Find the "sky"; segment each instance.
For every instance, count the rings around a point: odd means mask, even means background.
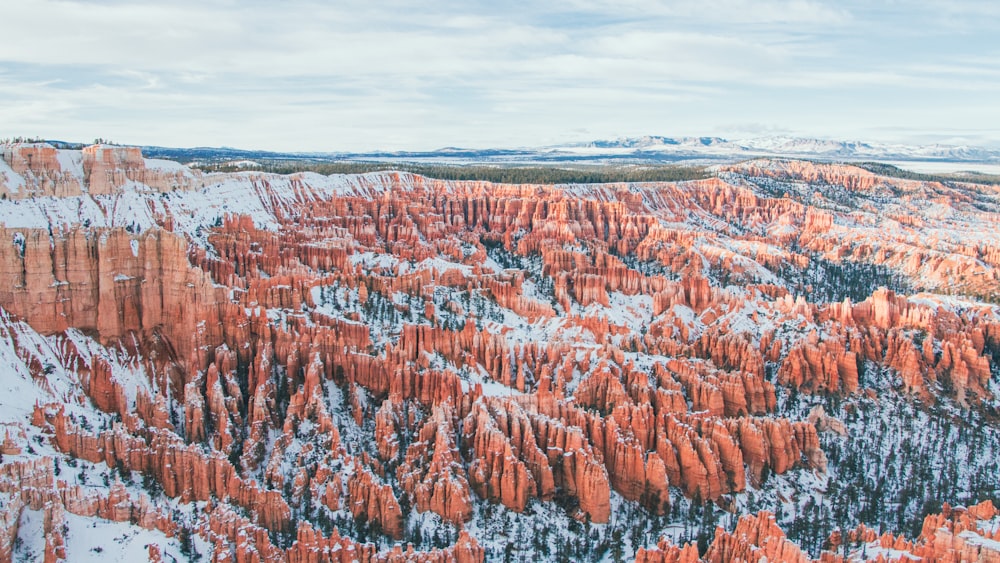
[[[177,0],[141,3],[112,0],[19,0],[0,7],[0,138],[20,136],[87,142],[99,137],[122,143],[184,147],[215,146],[292,151],[430,150],[445,147],[532,147],[639,135],[718,136],[733,139],[778,135],[915,144],[941,143],[1000,147],[1000,7],[994,0],[716,0],[670,1],[611,0],[370,2]]]

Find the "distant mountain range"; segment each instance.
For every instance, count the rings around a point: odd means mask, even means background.
[[[153,146],[141,147],[146,157],[170,159],[185,162],[209,162],[280,160],[418,162],[432,164],[546,164],[569,163],[591,164],[612,163],[657,163],[684,162],[694,164],[711,164],[736,161],[759,157],[791,157],[801,159],[833,161],[879,161],[969,163],[1000,165],[1000,148],[994,148],[960,145],[902,145],[775,136],[733,140],[716,137],[683,137],[643,136],[539,147],[474,149],[451,147],[428,151],[318,152],[282,152],[215,147],[177,148]],[[71,147],[72,143],[48,141],[58,146]]]
[[[731,140],[715,137],[688,137],[676,138],[657,136],[645,136],[596,141],[554,148],[558,150],[573,152],[603,153],[643,155],[650,154],[670,154],[683,157],[742,158],[757,156],[791,156],[809,158],[847,160],[927,160],[985,162],[1000,162],[1000,150],[973,146],[931,145],[914,146],[910,145],[868,143],[857,141],[843,141],[776,136],[736,140]]]

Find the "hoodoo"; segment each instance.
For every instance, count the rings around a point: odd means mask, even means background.
[[[781,561],[998,561],[998,516],[990,496],[1000,478],[997,416],[1000,349],[1000,246],[991,227],[1000,214],[996,187],[891,178],[848,165],[762,159],[714,168],[702,179],[680,182],[561,185],[447,181],[401,172],[342,175],[199,172],[175,163],[146,159],[138,149],[98,144],[76,152],[38,143],[5,145],[0,177],[0,478],[0,561],[79,558],[88,529],[121,537],[123,548],[153,560],[271,561],[468,562],[492,560]]]

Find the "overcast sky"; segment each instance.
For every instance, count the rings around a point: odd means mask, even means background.
[[[778,134],[855,140],[1000,145],[1000,3],[992,0],[702,0],[698,1],[576,0],[545,2],[497,1],[346,2],[169,0],[159,2],[18,0],[0,7],[0,138],[18,135],[81,141],[102,137],[124,143],[175,146],[225,146],[281,150],[434,149],[444,147],[531,146],[638,135],[751,137]]]

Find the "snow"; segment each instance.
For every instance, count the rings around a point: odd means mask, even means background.
[[[44,513],[40,510],[33,510],[26,507],[22,512],[18,524],[18,533],[14,548],[14,559],[22,561],[43,561],[45,546],[44,521]]]
[[[954,296],[935,294],[922,292],[908,297],[907,299],[912,303],[928,307],[935,310],[942,308],[952,313],[959,314],[969,310],[988,311],[995,317],[1000,318],[1000,306],[990,304],[958,296]]]
[[[681,320],[685,325],[690,327],[694,326],[696,318],[696,314],[692,308],[682,304],[676,304],[671,307],[670,312],[677,318]]]
[[[379,269],[388,270],[393,268],[399,261],[396,257],[390,254],[384,254],[367,251],[353,254],[349,257],[349,261],[352,266],[360,264],[368,271]]]
[[[978,534],[972,531],[965,531],[959,534],[959,537],[965,540],[968,545],[976,546],[995,553],[1000,554],[1000,541],[985,538]]]
[[[491,257],[487,256],[481,266],[484,270],[492,272],[498,274],[503,272],[504,268]]]
[[[82,187],[83,184],[84,173],[83,162],[83,155],[81,151],[61,149],[57,151],[56,155],[63,175],[78,178]]]
[[[133,182],[127,182],[116,195],[101,197],[101,202],[106,214],[110,220],[110,227],[126,227],[142,231],[152,228],[156,225],[156,218],[150,205],[149,188],[144,185]]]
[[[999,168],[1000,150],[966,146],[932,145],[918,146],[779,136],[771,136],[728,140],[723,138],[700,137],[673,138],[654,136],[647,136],[546,147],[552,154],[573,154],[590,157],[631,155],[640,158],[644,155],[669,155],[688,158],[699,157],[706,159],[736,161],[755,156],[792,156],[808,159],[871,161],[887,161],[897,166],[932,172],[960,170],[976,170],[989,171]]]
[[[884,163],[903,169],[920,173],[937,174],[946,174],[968,172],[995,175],[1000,175],[1000,164],[995,164],[978,162],[960,161],[887,161]]]
[[[597,303],[591,304],[584,310],[584,314],[589,317],[602,317],[607,319],[609,323],[616,326],[627,327],[633,331],[639,331],[643,326],[647,326],[652,318],[653,298],[649,295],[629,295],[619,292],[608,293],[609,303],[607,307]]]
[[[0,201],[0,221],[8,228],[46,228],[51,225],[58,227],[84,223],[96,226],[107,226],[108,222],[104,211],[97,201],[88,196],[76,196],[63,198],[43,197],[20,200]]]
[[[501,396],[508,397],[516,395],[524,395],[516,389],[507,386],[495,381],[485,381],[481,384],[484,397],[485,396],[492,396],[490,397]]]
[[[173,173],[181,173],[190,176],[194,176],[190,168],[178,162],[169,160],[154,159],[146,158],[145,161],[145,165],[147,169]]]
[[[993,535],[1000,531],[1000,515],[990,520],[980,521],[977,524],[978,529],[985,535]]]
[[[428,258],[423,260],[416,265],[414,269],[418,271],[421,270],[432,270],[440,274],[444,273],[450,270],[459,270],[465,276],[471,275],[472,267],[467,265],[453,262],[437,257],[435,258]]]
[[[19,246],[22,256],[24,252],[25,238],[24,234],[21,232],[14,232],[12,236],[12,242],[15,246]]]
[[[46,339],[38,335],[23,323],[13,323],[5,311],[0,310],[0,394],[4,396],[3,407],[0,411],[0,422],[8,423],[23,422],[29,418],[36,401],[44,402],[48,395],[36,383],[22,355],[39,358],[43,366],[58,366],[58,358]],[[52,387],[59,373],[52,373],[52,381],[45,381]],[[65,390],[66,386],[57,384],[56,387]]]
[[[175,537],[169,538],[162,532],[155,530],[148,530],[125,523],[118,523],[95,518],[89,518],[66,513],[68,532],[65,536],[67,560],[84,562],[89,561],[105,563],[143,561],[148,559],[148,545],[153,544],[159,545],[164,561],[188,561],[188,557],[182,555],[179,540]],[[210,545],[197,535],[192,534],[192,542],[197,550],[203,557],[211,553]]]
[[[862,553],[853,553],[849,559],[860,561],[869,561],[877,559],[880,555],[887,561],[902,561],[906,560],[913,561],[921,561],[920,557],[914,555],[907,551],[890,548],[886,547],[882,547],[877,540],[866,545]]]
[[[0,158],[0,184],[5,185],[10,192],[15,194],[25,187],[25,179],[14,171],[4,159]]]
[[[69,197],[39,197],[23,200],[0,201],[0,222],[8,228],[37,228],[62,227],[82,223],[96,227],[131,227],[142,231],[156,225],[155,217],[169,213],[173,215],[177,231],[188,235],[205,245],[206,241],[199,229],[214,224],[226,214],[240,214],[252,216],[258,228],[277,229],[276,212],[291,213],[293,205],[321,199],[330,199],[334,194],[373,197],[390,189],[411,190],[415,179],[414,175],[380,172],[367,174],[322,176],[314,173],[302,173],[285,176],[255,172],[232,174],[209,174],[202,176],[204,188],[158,193],[147,185],[131,181],[127,182],[113,195],[85,195]],[[181,174],[195,179],[196,173],[184,165],[171,161],[147,159],[146,164],[151,170]],[[83,177],[81,152],[77,151],[59,151],[58,157],[68,173]],[[14,173],[5,161],[0,160],[0,181],[15,193],[26,185],[26,179]]]
[[[35,403],[44,404],[54,402],[66,403],[67,411],[82,416],[93,414],[87,407],[89,402],[85,397],[78,376],[73,372],[79,367],[75,362],[82,360],[87,368],[91,365],[95,357],[99,357],[109,364],[113,378],[121,384],[130,405],[133,409],[139,388],[152,395],[149,379],[142,366],[142,358],[136,358],[116,349],[108,349],[76,329],[68,329],[64,335],[41,336],[23,321],[15,321],[0,308],[0,392],[4,397],[0,411],[0,423],[24,423],[29,420]],[[41,373],[35,374],[28,368],[29,364],[42,366]],[[66,351],[72,349],[79,355],[68,355]]]
[[[221,166],[226,166],[238,168],[260,168],[261,164],[257,162],[251,160],[247,160],[236,160],[223,162]]]

